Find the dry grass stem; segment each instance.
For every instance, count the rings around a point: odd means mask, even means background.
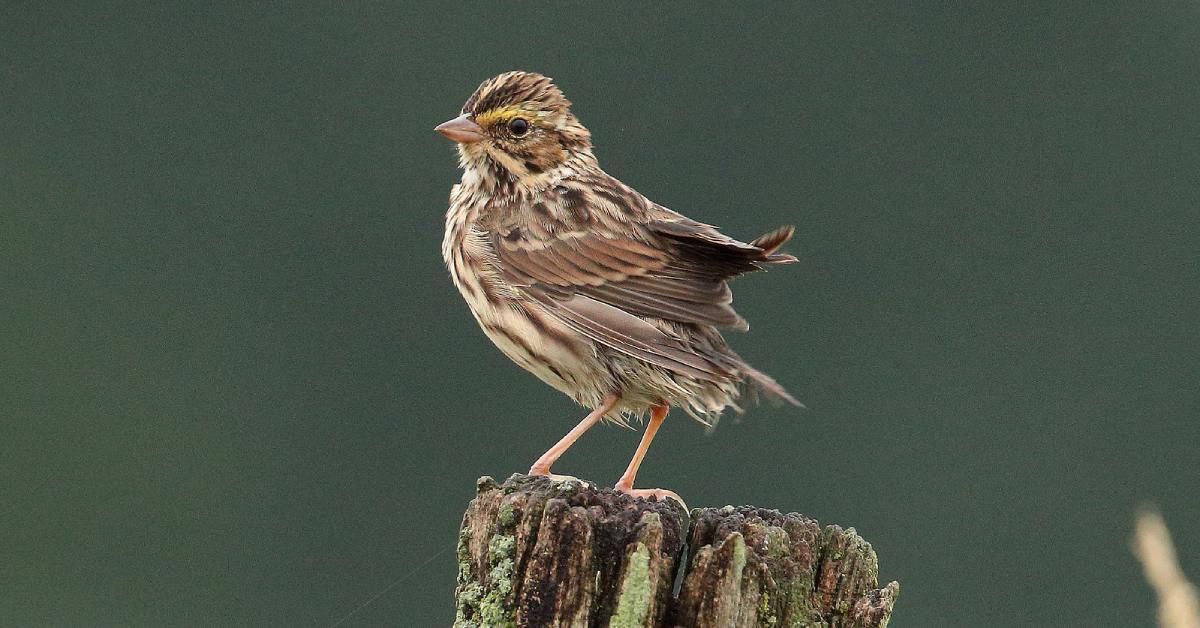
[[[1200,597],[1195,586],[1185,577],[1179,565],[1169,532],[1161,515],[1156,510],[1144,509],[1137,516],[1133,541],[1133,551],[1143,565],[1146,579],[1156,591],[1159,600],[1158,619],[1162,628],[1200,628]]]

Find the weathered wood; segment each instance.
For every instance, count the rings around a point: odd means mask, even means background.
[[[479,481],[477,494],[465,513],[459,539],[456,627],[530,626],[591,626],[619,628],[679,626],[705,628],[788,626],[871,628],[886,626],[900,586],[894,582],[878,590],[876,554],[852,528],[824,527],[802,515],[752,507],[700,508],[688,515],[675,501],[650,501],[572,481],[515,475],[500,485],[486,476]]]

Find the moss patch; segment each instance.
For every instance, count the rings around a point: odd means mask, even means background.
[[[503,628],[515,626],[514,611],[511,607],[509,598],[512,590],[513,555],[517,539],[511,535],[497,534],[490,539],[488,546],[488,560],[490,567],[485,584],[471,580],[470,555],[464,538],[460,538],[459,549],[459,585],[457,597],[457,609],[454,628],[496,627]]]
[[[507,529],[511,527],[515,519],[515,511],[513,506],[511,503],[505,502],[500,508],[497,514],[497,522],[500,528]]]
[[[617,611],[610,620],[609,628],[635,628],[644,626],[649,613],[651,602],[654,596],[655,588],[650,578],[649,565],[649,552],[645,544],[638,542],[635,550],[629,559],[628,569],[621,584],[621,590],[617,605]]]
[[[742,533],[734,533],[729,539],[734,542],[733,553],[733,566],[735,578],[740,581],[747,561],[747,547]]]
[[[757,625],[769,628],[774,628],[778,623],[778,619],[772,611],[770,605],[770,597],[768,591],[763,591],[761,595],[756,617]]]

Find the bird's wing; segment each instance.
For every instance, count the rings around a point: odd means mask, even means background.
[[[699,356],[678,340],[641,317],[653,317],[673,322],[746,328],[746,322],[732,309],[728,278],[758,269],[763,265],[796,261],[790,256],[773,253],[791,234],[791,227],[778,230],[748,244],[728,237],[713,228],[650,203],[629,189],[563,185],[535,204],[524,214],[512,214],[490,226],[498,267],[508,281],[579,332],[611,348],[685,374],[708,379],[729,377],[730,367]]]

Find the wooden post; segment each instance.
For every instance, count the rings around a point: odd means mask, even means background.
[[[678,503],[638,500],[610,489],[596,488],[579,482],[515,475],[500,485],[489,477],[479,479],[477,494],[465,512],[459,538],[455,627],[686,627],[707,628],[792,626],[863,628],[885,627],[900,587],[895,581],[879,589],[876,553],[852,528],[826,527],[803,515],[753,507],[699,508],[688,514]]]

